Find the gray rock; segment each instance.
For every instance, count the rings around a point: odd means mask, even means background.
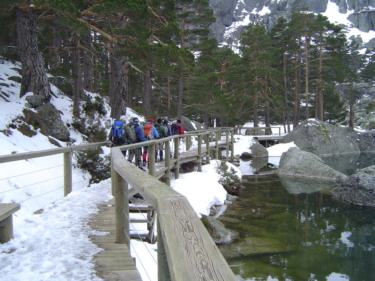
[[[375,207],[375,165],[365,168],[360,170],[343,181],[339,188],[335,189],[333,194],[336,199],[355,205],[362,206],[366,206]]]
[[[192,120],[184,116],[183,115],[181,119],[182,125],[186,131],[191,131],[200,130],[204,128],[204,126],[198,122]]]
[[[26,101],[27,101],[31,108],[37,108],[41,106],[42,106],[45,101],[45,100],[42,96],[38,95],[31,95],[26,97]]]
[[[268,150],[262,145],[258,142],[256,141],[250,148],[251,152],[253,156],[253,157],[258,158],[268,158]]]
[[[243,152],[240,157],[240,159],[245,160],[243,161],[250,160],[252,158],[252,154],[248,152]]]
[[[312,179],[306,179],[296,178],[286,177],[280,176],[282,177],[279,177],[282,184],[285,189],[291,194],[308,194],[317,192],[322,191],[328,191],[332,190],[338,186],[335,182],[323,181],[319,181]]]
[[[62,141],[69,141],[70,137],[70,134],[67,128],[61,119],[59,111],[50,103],[46,103],[39,107],[38,107],[36,111],[28,109],[24,109],[23,114],[24,112],[26,122],[34,126],[35,127],[40,128],[42,133],[48,136],[49,135],[53,137]]]
[[[280,177],[310,178],[311,179],[330,181],[338,181],[346,179],[346,175],[343,174],[333,169],[323,162],[323,160],[316,155],[312,153],[301,150],[296,147],[294,147],[283,153],[280,160],[279,168],[277,172]]]
[[[357,139],[361,152],[375,152],[375,130],[372,130],[364,133],[360,133],[357,135]]]
[[[290,142],[294,141],[297,146],[301,149],[318,155],[331,154],[360,153],[360,149],[356,139],[356,134],[352,129],[333,125],[319,121],[309,121],[304,122],[290,133],[284,137],[283,142]]]
[[[203,216],[202,218],[203,222],[207,228],[216,244],[226,244],[230,243],[238,237],[238,233],[232,230],[227,229],[222,222],[221,222],[214,218],[210,216]]]

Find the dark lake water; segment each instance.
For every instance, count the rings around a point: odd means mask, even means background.
[[[316,184],[292,181],[283,183],[276,177],[262,179],[262,182],[245,184],[238,199],[231,205],[220,219],[226,227],[239,232],[239,237],[232,245],[233,247],[227,259],[232,269],[241,280],[272,281],[276,280],[305,281],[325,280],[334,281],[350,280],[355,281],[367,281],[375,280],[375,211],[371,209],[361,209],[339,203],[333,200],[327,193],[318,190],[331,187],[325,184]],[[307,189],[308,193],[300,193]],[[223,248],[224,256],[226,250]]]

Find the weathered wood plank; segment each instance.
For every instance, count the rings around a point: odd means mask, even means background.
[[[96,245],[105,250],[95,255],[94,259],[95,263],[95,269],[99,277],[106,281],[140,281],[142,280],[136,268],[134,260],[130,255],[128,244],[121,244],[115,243],[115,223],[114,219],[115,215],[115,209],[113,200],[100,206],[100,210],[96,216],[90,221],[90,226],[101,231],[107,230],[108,234],[103,236],[92,236],[90,238]]]
[[[163,268],[169,267],[170,279],[174,281],[196,281],[201,280],[224,281],[232,281],[236,280],[234,275],[212,239],[203,225],[186,199],[163,183],[152,177],[124,160],[119,149],[112,148],[112,164],[117,173],[136,189],[157,209],[158,221],[159,225],[158,232],[161,237],[167,259],[167,264],[163,263]]]

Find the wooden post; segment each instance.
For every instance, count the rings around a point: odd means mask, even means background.
[[[155,174],[155,157],[156,145],[155,143],[148,145],[148,171],[151,176],[154,176]]]
[[[231,129],[230,133],[231,131],[231,160],[229,161],[233,162],[234,160],[234,129]]]
[[[116,188],[115,186],[116,184],[114,180],[112,180],[116,177],[116,173],[113,167],[113,161],[111,164],[111,188],[112,196],[115,196],[115,188]]]
[[[202,170],[202,135],[198,135],[198,171],[201,172]]]
[[[64,196],[67,196],[72,190],[72,151],[70,151],[64,153]]]
[[[229,158],[229,130],[227,129],[225,133],[226,135],[226,159],[228,162]]]
[[[205,137],[206,145],[206,163],[208,164],[210,161],[210,149],[209,145],[210,139],[210,133],[208,133],[208,135],[207,133]]]
[[[128,185],[115,171],[112,176],[112,183],[114,187],[115,197],[115,205],[116,227],[116,233],[115,242],[121,244],[125,243],[129,245],[130,242],[129,237],[129,214]]]
[[[180,166],[179,161],[179,139],[177,136],[174,140],[174,157],[176,162],[175,165],[175,178],[178,179],[179,177],[179,167],[180,169],[179,164]]]
[[[160,281],[171,281],[170,272],[169,274],[169,269],[166,252],[165,250],[162,231],[159,221],[159,219],[157,219],[157,249],[158,279]]]
[[[9,241],[9,240],[13,238],[13,222],[12,215],[11,215],[1,222],[0,223],[0,243],[5,243]]]
[[[221,132],[219,129],[216,133],[215,142],[215,159],[219,160],[220,159],[219,156],[219,137],[221,137]]]
[[[170,154],[171,150],[170,148],[170,144],[169,140],[165,142],[165,169],[166,167],[165,175],[166,181],[165,183],[170,186],[170,181],[171,175],[170,168],[171,170],[170,163]]]
[[[192,136],[188,135],[186,137],[186,151],[190,150],[190,149],[192,145]]]

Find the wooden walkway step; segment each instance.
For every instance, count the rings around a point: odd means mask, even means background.
[[[90,226],[99,231],[108,232],[108,235],[102,236],[94,236],[90,237],[92,242],[96,244],[96,245],[104,250],[99,253],[94,256],[95,268],[97,275],[106,281],[142,281],[141,277],[136,268],[134,259],[130,255],[128,245],[115,243],[115,213],[113,200],[112,200],[100,206],[100,210],[96,216],[90,221]]]

